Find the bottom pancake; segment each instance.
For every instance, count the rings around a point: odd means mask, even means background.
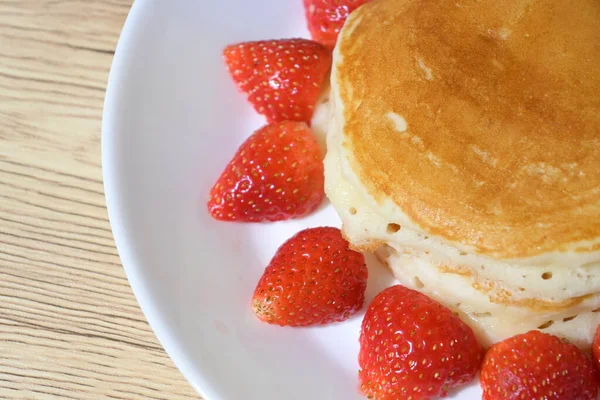
[[[526,306],[499,304],[492,302],[487,294],[475,285],[469,276],[456,273],[456,269],[432,265],[424,259],[386,245],[377,250],[377,256],[382,262],[386,263],[401,284],[426,294],[453,310],[472,328],[483,346],[487,346],[507,338],[534,329],[538,329],[565,338],[583,349],[589,349],[593,340],[595,331],[600,322],[600,294],[586,296],[582,299],[578,299],[571,305],[551,310],[533,311]]]

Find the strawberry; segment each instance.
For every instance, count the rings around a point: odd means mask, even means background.
[[[592,349],[593,358],[598,378],[600,379],[600,326],[598,326],[595,334],[593,342]]]
[[[304,326],[324,324],[345,320],[359,310],[363,306],[368,273],[363,255],[349,248],[349,243],[343,238],[340,229],[329,227],[322,227],[303,230],[285,242],[277,251],[258,283],[252,299],[252,306],[259,319],[268,323],[284,326]]]
[[[322,85],[331,66],[331,56],[329,51],[319,43],[304,39],[286,39],[281,40],[249,42],[232,45],[225,48],[223,55],[228,70],[239,89],[247,95],[250,102],[259,113],[266,116],[268,122],[276,122],[287,120],[310,122]]]
[[[335,47],[338,35],[346,19],[350,13],[370,0],[304,0],[305,15],[307,20],[307,25],[313,39],[321,43],[331,50]]]
[[[448,390],[465,384],[474,378],[479,368],[483,353],[472,330],[451,311],[434,300],[420,293],[400,285],[396,285],[388,288],[376,296],[367,311],[362,323],[359,358],[361,390],[370,398],[381,400],[411,399],[416,400],[445,396]]]
[[[575,346],[555,336],[534,330],[505,340],[492,346],[486,354],[481,371],[481,382],[484,400],[509,400],[532,399],[565,400],[595,400],[598,393],[598,385],[594,371],[594,367],[591,359]]]
[[[315,210],[324,199],[324,175],[321,150],[307,125],[303,122],[285,121],[280,123],[268,125],[258,130],[244,142],[225,169],[212,189],[208,203],[208,211],[217,220],[252,222],[275,221],[301,217]]]

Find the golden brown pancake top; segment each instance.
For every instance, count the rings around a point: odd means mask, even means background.
[[[389,198],[413,221],[426,231],[451,241],[473,246],[478,252],[502,258],[524,257],[560,250],[591,251],[593,246],[581,242],[597,240],[600,231],[600,0],[375,0],[352,14],[340,36],[336,72],[339,97],[344,107],[344,146],[353,170],[372,195],[379,201]],[[400,116],[407,122],[405,132],[399,119],[390,113]]]

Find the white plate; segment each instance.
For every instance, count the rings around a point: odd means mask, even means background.
[[[288,400],[305,399],[359,400],[357,377],[358,336],[362,314],[344,323],[318,328],[297,329],[274,327],[260,322],[253,316],[249,303],[255,284],[276,248],[293,233],[310,226],[340,224],[329,204],[309,218],[297,221],[258,225],[215,222],[207,215],[205,203],[211,186],[240,143],[255,129],[264,123],[235,89],[221,61],[221,49],[227,44],[240,41],[298,36],[308,37],[304,24],[301,0],[225,1],[175,0],[136,0],[126,24],[115,57],[107,91],[103,125],[102,148],[105,190],[113,232],[125,270],[142,309],[161,343],[194,388],[209,400]],[[385,269],[372,263],[367,300],[394,281]],[[453,396],[460,400],[482,398],[477,384]]]

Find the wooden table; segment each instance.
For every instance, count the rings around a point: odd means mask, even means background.
[[[105,207],[100,158],[101,116],[106,82],[117,39],[132,0],[0,0],[0,399],[191,399],[198,398],[157,342],[138,306],[127,281],[114,245]]]

